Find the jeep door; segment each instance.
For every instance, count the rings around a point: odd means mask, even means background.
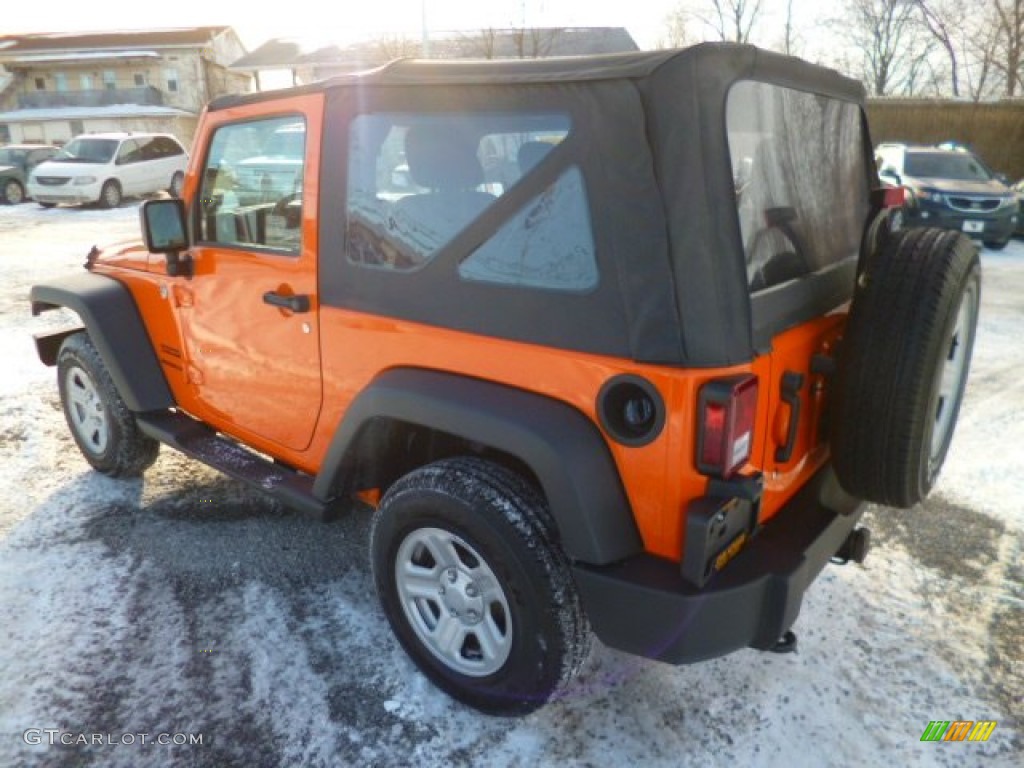
[[[322,95],[314,94],[274,102],[274,113],[266,116],[232,110],[210,112],[197,139],[199,175],[188,204],[194,230],[194,277],[176,285],[189,379],[198,398],[193,406],[207,420],[225,431],[272,451],[275,445],[302,451],[309,443],[319,414],[321,399],[317,277],[317,237],[315,223],[318,184],[315,163],[319,142]],[[257,152],[276,129],[298,123],[304,126],[302,158],[287,187],[268,200],[264,188],[253,188],[236,173],[240,164]]]

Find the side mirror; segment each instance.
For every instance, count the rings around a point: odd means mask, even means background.
[[[1004,185],[1008,187],[1012,185],[1009,178],[1005,173],[996,173],[995,178]]]
[[[180,199],[157,199],[144,202],[140,212],[142,228],[146,247],[152,253],[160,253],[166,256],[168,276],[184,275],[191,276],[191,261],[179,259],[180,253],[189,247],[184,204]]]

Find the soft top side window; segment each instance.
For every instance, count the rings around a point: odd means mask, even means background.
[[[547,153],[565,139],[571,130],[569,116],[558,112],[489,113],[370,113],[356,117],[350,126],[347,239],[349,260],[360,265],[406,272],[428,264],[440,250],[539,163]]]
[[[750,290],[754,292],[817,272],[858,254],[862,232],[868,209],[868,183],[861,115],[856,104],[766,83],[745,81],[735,84],[729,92],[726,118],[739,221],[744,246]]]

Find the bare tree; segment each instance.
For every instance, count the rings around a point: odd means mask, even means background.
[[[1024,0],[991,0],[997,24],[998,41],[997,56],[992,63],[1005,79],[1006,96],[1013,98],[1016,94],[1018,86],[1022,85],[1022,64],[1024,64]]]
[[[783,53],[787,55],[796,55],[796,39],[797,35],[793,21],[793,0],[787,0],[786,5],[786,13],[784,22],[782,43],[781,48]]]
[[[713,15],[710,24],[723,41],[730,41],[740,43],[748,43],[752,29],[760,16],[761,8],[761,0],[710,0]]]
[[[375,54],[380,61],[388,61],[399,58],[421,56],[421,43],[399,34],[384,34],[375,41]]]
[[[864,76],[871,93],[878,96],[914,90],[922,70],[927,67],[927,59],[931,51],[932,41],[921,34],[917,0],[850,0],[845,21],[851,40],[862,51]]]
[[[678,5],[664,17],[664,32],[655,45],[658,49],[672,48],[683,48],[692,42],[688,28],[691,14],[684,5]]]
[[[955,31],[962,18],[964,7],[956,0],[916,0],[922,22],[929,33],[943,50],[949,62],[950,74],[950,86],[954,97],[960,97],[959,54],[955,36]]]
[[[473,57],[478,57],[486,59],[494,59],[497,54],[497,41],[500,33],[496,28],[488,27],[469,33],[460,35],[460,41]]]

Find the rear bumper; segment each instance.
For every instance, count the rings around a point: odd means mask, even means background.
[[[720,656],[745,647],[770,649],[796,620],[805,591],[838,550],[863,514],[863,503],[841,491],[829,466],[825,468],[784,507],[719,574],[700,590],[684,582],[677,564],[647,555],[637,556],[611,567],[575,566],[574,576],[595,634],[608,646],[638,655],[679,665]]]

